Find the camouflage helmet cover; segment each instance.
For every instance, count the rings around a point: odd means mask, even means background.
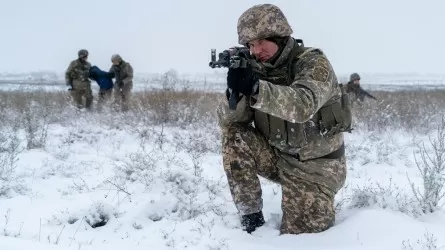
[[[360,80],[360,75],[357,73],[352,73],[350,76],[350,81],[359,80]]]
[[[80,57],[84,57],[88,56],[89,53],[88,52],[86,49],[82,49],[78,51],[78,55],[79,59]]]
[[[238,40],[239,44],[246,45],[248,42],[259,39],[263,39],[271,37],[283,37],[290,36],[293,32],[293,31],[286,18],[284,14],[277,6],[270,4],[259,4],[252,7],[248,9],[239,17],[237,26],[238,36]]]
[[[111,58],[112,63],[114,61],[118,61],[122,60],[122,57],[118,54],[113,54]]]

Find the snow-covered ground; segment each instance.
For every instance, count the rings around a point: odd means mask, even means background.
[[[235,207],[232,202],[222,166],[219,132],[215,120],[197,124],[165,125],[151,125],[131,112],[126,114],[86,112],[76,113],[68,110],[54,122],[34,131],[34,148],[25,149],[31,135],[20,128],[17,133],[19,145],[14,144],[14,126],[4,126],[0,160],[7,169],[0,178],[0,250],[125,249],[290,249],[438,249],[445,248],[445,210],[441,209],[432,213],[422,213],[421,206],[412,192],[410,181],[422,192],[424,183],[413,157],[419,158],[419,144],[428,142],[426,135],[400,131],[376,132],[360,130],[346,136],[348,167],[347,183],[337,196],[337,218],[335,226],[323,233],[299,235],[279,235],[281,190],[279,186],[262,178],[266,224],[251,235],[242,231]]]

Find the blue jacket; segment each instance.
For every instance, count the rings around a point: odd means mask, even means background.
[[[114,74],[109,72],[103,71],[98,67],[96,66],[92,66],[89,73],[90,75],[89,77],[98,83],[100,89],[108,89],[113,88],[113,83],[112,79],[114,76]]]

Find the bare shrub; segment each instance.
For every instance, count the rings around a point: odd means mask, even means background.
[[[4,214],[5,222],[2,234],[3,236],[12,237],[17,237],[15,238],[20,237],[23,226],[23,222],[22,222],[19,230],[17,231],[10,231],[12,230],[8,229],[8,225],[11,218],[11,214],[10,216],[11,211],[9,208],[6,212],[5,216]]]
[[[396,211],[398,211],[415,216],[420,214],[417,208],[417,205],[412,199],[390,180],[389,184],[386,186],[380,185],[379,183],[375,183],[354,188],[351,188],[352,192],[349,199],[350,201],[348,208],[359,208],[377,206],[384,209],[390,209]]]
[[[11,91],[10,92],[0,91],[0,98],[2,98],[2,109],[8,110],[13,118],[15,117],[17,123],[24,129],[27,142],[27,149],[42,148],[45,146],[47,138],[48,126],[52,123],[63,121],[66,117],[62,116],[68,105],[68,97],[66,93],[45,91],[40,90],[31,92]]]
[[[422,239],[418,239],[415,244],[411,244],[410,240],[404,240],[402,243],[402,250],[436,250],[444,248],[437,245],[437,237],[433,234],[426,231],[423,238]]]
[[[422,190],[421,192],[411,180],[410,182],[412,190],[424,213],[434,212],[444,204],[440,202],[445,196],[445,188],[444,190],[445,182],[445,119],[443,116],[437,128],[436,138],[429,137],[430,146],[432,147],[430,152],[424,143],[419,147],[420,151],[420,159],[416,159],[416,165],[421,175],[423,192]]]
[[[170,216],[176,216],[181,220],[185,221],[186,220],[194,219],[201,215],[205,215],[211,213],[221,216],[225,215],[224,207],[226,202],[224,198],[223,191],[225,187],[221,182],[194,176],[185,172],[177,171],[170,171],[170,170],[163,173],[161,176],[168,192],[164,195],[170,195],[172,199],[177,202],[171,211],[167,212]]]
[[[18,157],[22,150],[20,146],[20,141],[18,135],[18,126],[11,125],[13,126],[1,126],[0,129],[0,196],[7,195],[11,191],[18,191],[22,188],[19,182],[19,177],[16,172]]]
[[[383,91],[373,91],[373,94],[378,98],[377,102],[368,100],[358,105],[354,105],[353,109],[354,121],[356,129],[381,132],[387,130],[403,129],[405,130],[426,133],[431,129],[431,121],[437,120],[444,112],[445,108],[445,90],[423,90],[413,89],[411,90]]]
[[[154,173],[157,165],[159,161],[163,160],[162,154],[155,150],[149,152],[143,151],[128,154],[128,160],[126,160],[120,164],[116,164],[116,168],[117,172],[122,174],[123,179],[132,182],[138,182],[144,184],[145,188],[148,190],[151,186],[155,178]]]
[[[219,100],[223,97],[224,93],[208,92],[194,88],[188,80],[179,78],[175,71],[171,70],[150,81],[150,85],[159,85],[157,89],[134,92],[131,99],[131,110],[123,115],[126,122],[144,119],[146,124],[166,124],[184,126],[193,123],[209,122],[214,123],[216,119],[215,111]],[[445,109],[445,90],[429,90],[407,89],[392,91],[381,90],[372,92],[378,99],[378,101],[367,100],[353,107],[355,129],[380,132],[387,130],[403,129],[416,132],[427,133],[431,127],[431,121],[437,121]],[[40,90],[32,92],[12,91],[0,91],[0,109],[2,113],[14,111],[21,111],[31,104],[48,112],[48,123],[62,123],[75,114],[70,109],[72,102],[68,91],[47,91]],[[114,115],[118,115],[111,110],[106,110]],[[105,122],[118,121],[114,119]]]
[[[149,118],[150,124],[155,125],[161,124],[182,125],[186,125],[197,122],[203,122],[215,119],[216,101],[218,99],[219,95],[215,93],[208,93],[192,90],[179,90],[164,89],[160,90],[155,90],[139,92],[134,94],[135,101],[135,105],[134,109],[137,113]]]
[[[188,80],[178,78],[177,74],[173,71],[168,71],[160,76],[158,79],[154,79],[152,84],[161,86],[157,89],[146,90],[139,92],[135,92],[133,96],[133,109],[139,113],[143,113],[145,116],[150,115],[151,124],[160,124],[185,125],[192,123],[199,122],[211,119],[214,119],[216,106],[221,94],[207,92],[200,90],[193,89]]]
[[[27,106],[25,110],[23,110],[22,117],[22,123],[21,123],[24,128],[26,136],[27,144],[27,149],[44,148],[46,144],[48,127],[49,126],[47,118],[45,114],[37,112],[36,113],[37,109],[33,110],[33,106]]]
[[[60,91],[53,91],[37,90],[32,92],[16,91],[0,91],[0,99],[2,100],[0,103],[2,109],[9,110],[19,114],[27,110],[38,112],[38,115],[47,118],[49,123],[53,123],[60,122],[66,119],[65,113],[71,105],[69,93]]]
[[[202,162],[204,157],[207,153],[211,152],[210,142],[205,139],[207,135],[201,131],[195,132],[190,132],[185,135],[182,133],[176,133],[174,139],[176,146],[176,151],[180,151],[184,150],[189,156],[191,160],[193,167],[193,175],[197,177],[201,177],[202,171],[203,173]]]

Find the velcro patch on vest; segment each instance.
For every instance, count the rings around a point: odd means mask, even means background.
[[[315,66],[313,71],[312,78],[316,81],[323,82],[327,82],[329,75],[329,70],[327,68],[320,66]]]

